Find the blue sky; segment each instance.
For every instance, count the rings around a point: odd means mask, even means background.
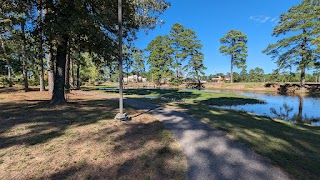
[[[257,67],[263,68],[266,73],[270,73],[272,69],[276,69],[276,65],[269,56],[264,55],[261,51],[266,48],[268,44],[276,41],[277,39],[271,36],[274,27],[275,27],[281,13],[285,13],[291,6],[299,4],[300,0],[215,0],[171,0],[171,6],[161,17],[165,24],[149,32],[147,36],[143,31],[138,34],[138,39],[135,43],[138,48],[146,48],[149,42],[159,35],[168,34],[173,24],[180,23],[186,27],[195,30],[203,45],[204,60],[204,64],[208,69],[205,71],[207,75],[221,72],[225,73],[230,71],[230,57],[219,54],[219,48],[221,45],[219,41],[221,37],[225,35],[229,30],[234,29],[240,30],[248,36],[248,47],[247,70]],[[241,72],[236,69],[235,71]]]

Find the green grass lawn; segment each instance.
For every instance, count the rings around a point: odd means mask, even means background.
[[[277,121],[269,118],[236,111],[213,108],[208,107],[208,105],[236,105],[250,103],[261,103],[261,101],[243,96],[219,93],[209,93],[197,91],[161,90],[153,90],[133,89],[123,91],[127,97],[136,98],[136,99],[169,106],[176,108],[194,116],[198,119],[209,124],[214,127],[225,131],[235,139],[245,143],[257,153],[270,159],[272,163],[282,168],[286,171],[293,177],[297,179],[319,179],[320,175],[320,127],[313,127],[308,125],[298,124],[294,124],[283,121]],[[158,97],[160,98],[152,99],[140,98],[145,95]],[[177,99],[181,101],[168,101],[159,97]]]
[[[124,94],[128,97],[149,97],[150,102],[156,101],[157,103],[174,102],[194,103],[198,103],[208,105],[226,106],[231,105],[238,105],[249,104],[264,103],[263,101],[256,99],[249,98],[244,96],[234,94],[214,93],[199,91],[179,90],[169,89],[171,90],[165,89],[124,89]],[[118,90],[107,90],[104,92],[111,93],[118,93]],[[153,97],[155,98],[150,98],[150,96]]]

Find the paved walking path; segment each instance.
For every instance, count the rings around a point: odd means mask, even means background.
[[[181,146],[183,151],[187,157],[188,165],[188,179],[192,180],[197,179],[205,180],[224,179],[232,179],[255,180],[264,179],[268,180],[279,179],[289,179],[287,175],[281,170],[271,165],[268,161],[256,154],[244,145],[238,142],[228,139],[222,131],[215,129],[204,123],[193,118],[185,113],[166,108],[161,107],[147,103],[130,99],[126,99],[125,104],[147,111],[165,124],[165,126],[171,130]]]

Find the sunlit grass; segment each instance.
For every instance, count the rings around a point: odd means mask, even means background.
[[[206,106],[197,104],[175,104],[184,110],[188,113],[209,124],[216,128],[226,131],[235,139],[244,142],[259,154],[271,159],[274,164],[280,166],[296,179],[316,179],[320,177],[319,165],[320,163],[320,128],[307,125],[294,124],[282,121],[275,121],[269,118],[231,110],[225,110],[214,108],[210,108]]]
[[[127,90],[125,94],[136,95],[135,99],[149,102],[156,103],[188,113],[216,128],[226,131],[233,139],[246,143],[252,149],[259,154],[270,159],[272,163],[282,168],[292,176],[297,179],[318,179],[320,176],[320,128],[307,125],[290,123],[248,113],[230,110],[209,107],[208,105],[237,105],[247,103],[261,103],[260,101],[246,97],[232,94],[214,93],[209,93],[197,91],[160,90],[159,90]],[[176,98],[182,98],[183,101],[174,102],[157,99],[153,99],[141,98],[145,95],[162,96]]]

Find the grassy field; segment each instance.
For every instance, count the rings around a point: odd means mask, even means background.
[[[257,99],[253,99],[243,96],[234,94],[214,93],[200,91],[178,90],[170,89],[172,90],[160,89],[124,89],[124,94],[128,97],[134,98],[138,96],[141,97],[148,97],[143,100],[149,100],[154,102],[157,101],[157,103],[177,102],[190,103],[197,103],[207,105],[215,105],[220,106],[237,105],[248,104],[265,103],[262,101]],[[118,90],[105,90],[105,92],[110,93],[118,93]]]
[[[162,123],[151,116],[131,108],[125,110],[133,119],[128,122],[120,122],[113,119],[117,112],[118,102],[108,99],[111,95],[103,95],[90,92],[83,92],[68,94],[69,103],[63,106],[53,107],[48,105],[49,97],[47,93],[33,92],[25,93],[15,90],[0,93],[0,179],[186,179],[186,159],[180,149],[179,145],[174,139],[171,133],[163,127]]]
[[[294,124],[283,121],[273,120],[269,118],[236,111],[213,108],[208,107],[208,104],[221,105],[235,105],[247,103],[260,103],[260,101],[241,96],[228,94],[216,93],[209,93],[193,91],[163,90],[143,90],[125,90],[125,94],[129,97],[139,100],[147,101],[164,105],[190,114],[214,127],[218,128],[227,132],[231,138],[246,143],[252,149],[259,154],[270,159],[272,163],[282,168],[286,171],[293,177],[297,179],[319,179],[320,175],[320,127],[313,127],[301,124]],[[180,101],[169,101],[160,97],[180,99]],[[143,99],[144,95],[159,97],[155,99],[151,98]]]

